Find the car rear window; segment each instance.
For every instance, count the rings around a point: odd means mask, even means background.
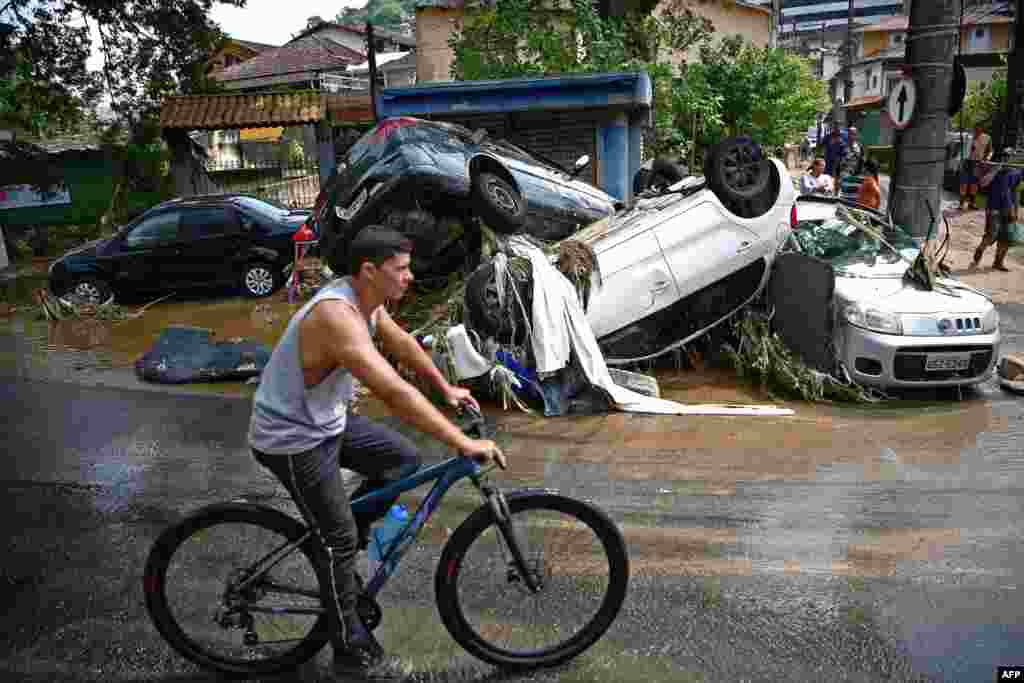
[[[278,220],[289,213],[288,209],[267,201],[253,197],[236,197],[235,202],[240,206],[246,209],[260,217],[274,221]]]

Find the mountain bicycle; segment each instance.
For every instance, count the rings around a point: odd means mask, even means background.
[[[458,455],[352,501],[354,511],[364,511],[374,500],[390,498],[434,481],[402,532],[384,552],[377,569],[364,586],[356,608],[369,629],[377,629],[384,615],[376,599],[451,486],[468,478],[484,501],[447,539],[434,573],[435,602],[442,622],[455,641],[475,657],[505,670],[522,670],[559,665],[579,655],[599,640],[613,623],[625,599],[629,578],[629,560],[624,540],[616,524],[597,506],[549,490],[529,489],[503,494],[487,477],[496,465],[483,466]],[[179,654],[202,667],[230,677],[269,675],[292,670],[316,655],[329,640],[314,559],[319,551],[316,534],[303,522],[277,509],[244,500],[206,505],[162,532],[151,549],[144,572],[145,605],[158,631]],[[482,415],[470,410],[470,421],[461,428],[483,435],[486,427]]]

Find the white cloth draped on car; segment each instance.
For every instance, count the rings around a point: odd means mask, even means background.
[[[514,254],[529,259],[532,267],[533,286],[532,323],[532,345],[538,374],[555,372],[565,367],[574,351],[582,371],[589,382],[607,392],[618,411],[658,414],[744,415],[793,415],[793,410],[771,406],[703,404],[691,405],[643,395],[617,385],[613,381],[573,285],[550,261],[541,248],[518,236],[509,239],[508,244]],[[502,282],[505,278],[496,272],[496,282]],[[499,297],[506,293],[499,289]]]

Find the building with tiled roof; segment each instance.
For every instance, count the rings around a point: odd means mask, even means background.
[[[365,55],[319,34],[310,34],[280,47],[265,51],[246,61],[216,72],[213,77],[229,90],[255,90],[288,85],[303,87],[319,87],[321,74],[346,74],[346,66],[364,61]]]
[[[277,46],[234,38],[229,36],[224,44],[206,61],[206,73],[214,74],[224,69],[246,61],[265,51],[275,49]]]

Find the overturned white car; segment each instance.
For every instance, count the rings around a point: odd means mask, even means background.
[[[733,137],[708,150],[703,177],[688,177],[667,188],[645,192],[629,209],[591,225],[568,239],[589,246],[597,261],[585,307],[587,319],[608,365],[620,365],[653,358],[687,343],[729,318],[763,291],[779,246],[789,233],[797,194],[781,161],[765,158],[758,146],[749,139]],[[502,344],[522,347],[528,322],[523,313],[531,310],[532,284],[528,271],[517,276],[517,296],[504,296],[505,284],[496,281],[494,264],[486,262],[466,280],[466,321],[481,337],[495,339]]]

